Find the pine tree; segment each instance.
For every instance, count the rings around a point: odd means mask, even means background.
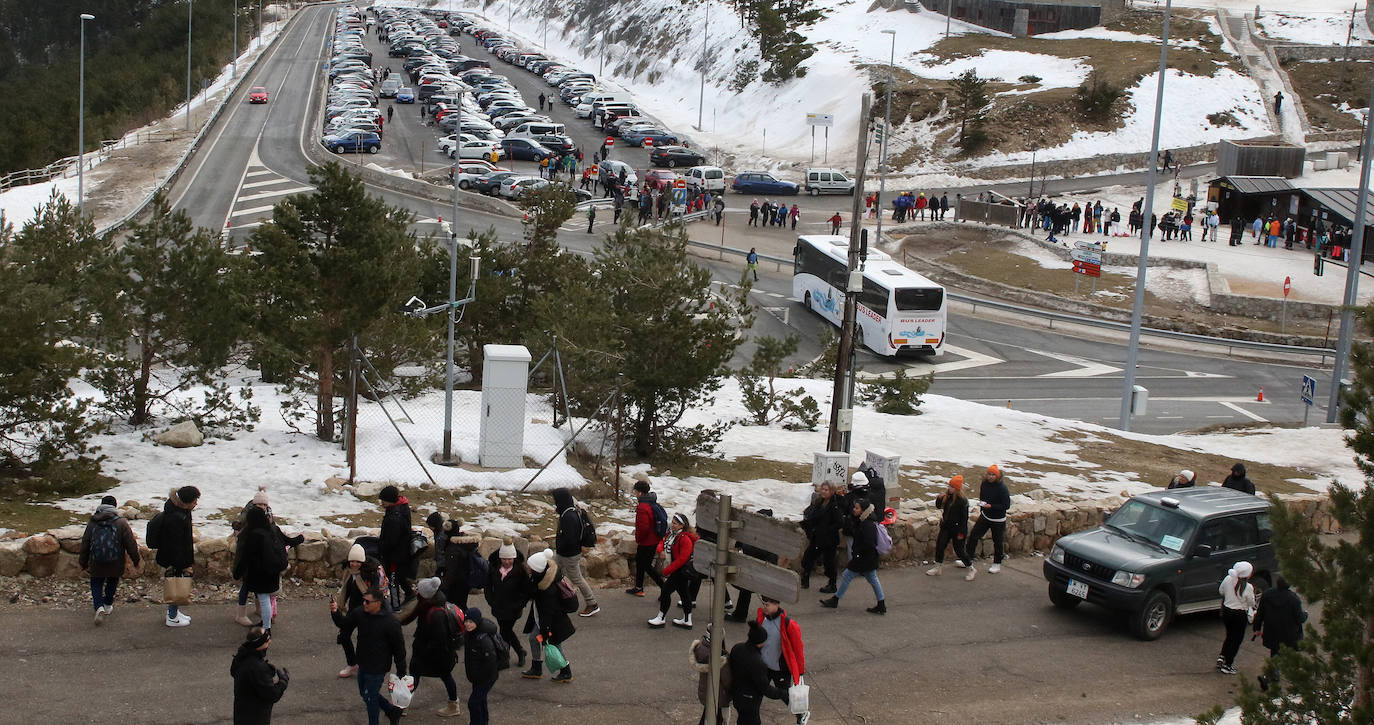
[[[1352,352],[1353,385],[1342,395],[1341,424],[1348,432],[1346,441],[1366,479],[1358,490],[1335,481],[1329,492],[1333,515],[1348,536],[1336,542],[1323,541],[1300,509],[1290,509],[1271,494],[1272,540],[1279,567],[1296,592],[1311,603],[1322,603],[1320,625],[1307,624],[1305,636],[1297,650],[1284,649],[1272,660],[1283,676],[1277,683],[1270,668],[1268,691],[1261,693],[1247,681],[1240,696],[1243,723],[1280,723],[1296,725],[1374,722],[1374,492],[1374,375],[1374,347],[1359,343]],[[1374,334],[1374,307],[1362,312],[1363,322]]]
[[[255,322],[257,360],[291,376],[285,386],[293,391],[305,385],[314,391],[313,401],[301,401],[313,415],[314,433],[320,440],[333,440],[335,431],[335,386],[345,367],[335,361],[355,336],[366,336],[416,291],[421,277],[419,243],[407,230],[412,214],[368,194],[361,180],[335,161],[309,169],[315,193],[291,196],[275,205],[272,220],[256,229],[249,243],[254,252],[251,267],[258,312]]]
[[[956,77],[952,82],[955,98],[954,111],[960,123],[960,130],[956,145],[967,151],[975,150],[986,138],[981,129],[984,112],[991,102],[986,93],[987,79],[979,78],[975,69],[971,69]]]

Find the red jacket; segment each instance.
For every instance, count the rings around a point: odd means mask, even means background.
[[[782,654],[792,680],[792,684],[797,684],[805,671],[804,647],[801,634],[800,626],[788,616],[785,611],[781,611],[779,615],[782,619],[781,628],[781,648]],[[765,617],[763,607],[757,610],[756,622],[762,626]]]
[[[672,549],[672,560],[666,563],[662,571],[662,576],[667,577],[690,561],[693,551],[695,541],[699,538],[696,534],[684,531],[679,533],[674,541]],[[658,543],[658,552],[663,552],[667,538]],[[670,532],[668,539],[674,537]]]
[[[658,546],[662,540],[654,532],[652,507],[649,502],[641,499],[636,508],[636,516],[634,533],[636,544],[640,546]]]
[[[915,201],[915,209],[924,209],[928,206],[928,202],[927,198],[923,196],[919,196]]]

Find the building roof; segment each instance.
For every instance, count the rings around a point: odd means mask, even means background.
[[[1325,188],[1309,189],[1305,188],[1300,190],[1309,197],[1346,221],[1353,224],[1359,192],[1358,188]]]
[[[1216,180],[1224,185],[1228,185],[1243,194],[1264,193],[1274,193],[1288,191],[1294,188],[1288,180],[1282,177],[1272,176],[1244,176],[1234,175],[1220,178]]]

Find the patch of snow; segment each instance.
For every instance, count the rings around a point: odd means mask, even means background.
[[[1081,29],[1073,29],[1035,35],[1035,39],[1065,40],[1084,39],[1099,39],[1117,42],[1131,42],[1158,45],[1160,41],[1158,37],[1133,33],[1119,30],[1109,30],[1101,26],[1096,26],[1091,28]],[[1202,48],[1201,44],[1195,40],[1179,40],[1171,37],[1170,47],[1183,48]],[[1222,35],[1218,29],[1215,34]]]
[[[1021,76],[1034,75],[1041,79],[1036,83],[1043,88],[1072,88],[1081,85],[1092,69],[1078,60],[1034,53],[993,49],[971,57],[946,60],[922,54],[914,58],[920,64],[910,70],[923,77],[940,80],[950,80],[971,69],[976,71],[980,78],[1017,84]]]
[[[78,180],[73,178],[59,178],[45,182],[14,187],[0,194],[0,211],[6,223],[14,224],[16,232],[25,223],[34,219],[38,209],[48,202],[54,190],[74,203],[77,196]]]
[[[1345,45],[1350,31],[1350,6],[1348,2],[1341,12],[1323,12],[1309,7],[1296,12],[1279,12],[1264,8],[1256,22],[1262,34],[1269,38],[1313,45]],[[1358,45],[1374,39],[1361,9],[1355,17],[1353,32],[1353,44]]]

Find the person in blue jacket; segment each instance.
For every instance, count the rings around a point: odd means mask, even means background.
[[[1011,504],[1009,492],[1003,474],[997,465],[993,464],[988,467],[979,490],[979,497],[981,512],[969,535],[966,551],[969,558],[974,555],[982,537],[987,532],[991,531],[994,550],[994,561],[987,571],[993,574],[999,573],[1004,555],[1004,545],[1007,514]],[[976,574],[976,569],[971,565],[965,578],[972,580]]]

